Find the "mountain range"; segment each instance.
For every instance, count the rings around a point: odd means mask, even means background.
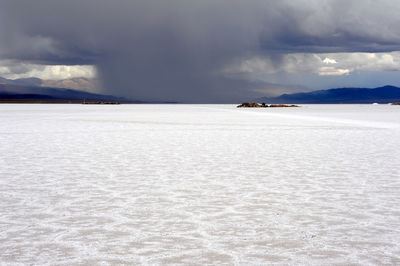
[[[50,81],[46,81],[36,78],[26,78],[13,80],[0,77],[0,101],[5,102],[9,101],[24,102],[76,102],[85,101],[130,102],[135,102],[139,103],[141,101],[133,101],[125,98],[88,92],[74,89],[54,87],[48,87],[43,85],[49,84]],[[55,86],[56,85],[70,82],[70,80],[65,80],[63,81],[54,81]]]
[[[378,103],[391,103],[400,101],[400,88],[398,87],[388,85],[383,87],[373,88],[340,88],[299,93],[287,94],[283,94],[277,97],[264,97],[256,99],[257,102],[261,102],[277,104],[285,103],[300,104],[333,104]]]
[[[69,79],[58,81],[49,81],[36,78],[27,78],[11,80],[0,77],[0,101],[5,102],[12,100],[17,102],[28,101],[56,102],[81,101],[114,101],[130,103],[138,103],[143,102],[138,100],[132,100],[124,98],[94,93],[77,89],[72,89],[67,87],[88,88],[97,82],[82,78]],[[262,102],[274,104],[331,104],[372,103],[387,103],[400,102],[400,88],[388,85],[383,87],[373,88],[340,88],[307,92],[288,94],[283,94],[277,97],[264,97],[256,99],[256,102]]]

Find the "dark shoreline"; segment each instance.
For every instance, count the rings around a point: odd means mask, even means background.
[[[142,102],[127,102],[107,101],[94,101],[74,100],[36,100],[16,99],[0,99],[0,104],[86,104],[109,105],[130,104],[138,104]]]

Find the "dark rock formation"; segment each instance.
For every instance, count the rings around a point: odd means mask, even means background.
[[[257,103],[253,103],[245,102],[237,106],[238,108],[245,107],[251,107],[255,108],[262,107],[264,106]]]
[[[249,108],[260,108],[277,107],[300,107],[296,105],[274,104],[270,104],[260,103],[262,104],[254,103],[245,102],[237,106],[239,108],[244,108],[242,107]]]

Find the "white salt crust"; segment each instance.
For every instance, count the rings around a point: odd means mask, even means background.
[[[85,105],[4,105],[0,106],[0,265],[113,265],[118,264],[167,265],[263,265],[267,264],[312,265],[400,265],[400,107],[385,105],[306,105],[300,108],[237,109],[232,105],[131,105],[109,106]]]

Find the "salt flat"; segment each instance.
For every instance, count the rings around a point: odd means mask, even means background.
[[[268,264],[317,265],[327,264],[400,265],[400,107],[384,105],[305,105],[300,108],[237,109],[232,105],[123,105],[115,106],[85,105],[0,105],[0,265],[50,264],[69,265],[117,264],[254,265]]]

